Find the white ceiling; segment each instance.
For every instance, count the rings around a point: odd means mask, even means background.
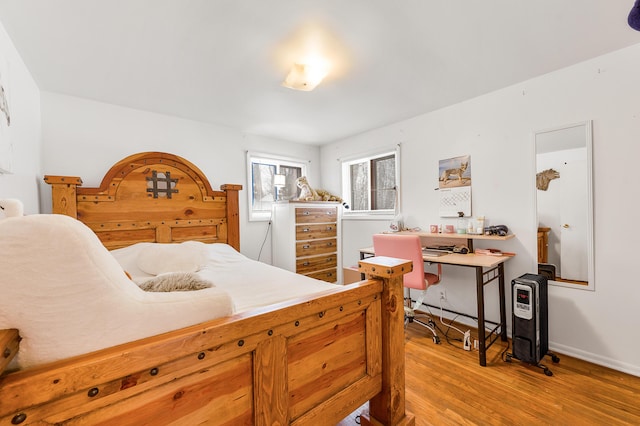
[[[54,92],[231,127],[246,133],[303,143],[321,144],[425,113],[640,42],[640,33],[629,28],[626,21],[634,0],[227,0],[0,0],[0,19],[41,90]],[[311,37],[333,63],[331,73],[314,92],[300,92],[280,86],[290,67],[310,42],[303,37]]]

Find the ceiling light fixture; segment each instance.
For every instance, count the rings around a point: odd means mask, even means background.
[[[328,71],[327,67],[320,64],[305,64],[295,63],[284,81],[282,85],[288,88],[305,91],[312,91],[324,78],[327,75]]]

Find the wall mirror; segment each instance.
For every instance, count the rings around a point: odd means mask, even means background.
[[[593,198],[592,194],[592,121],[578,123],[535,132],[534,137],[536,169],[536,204],[538,240],[538,273],[547,276],[549,284],[586,290],[594,290]]]

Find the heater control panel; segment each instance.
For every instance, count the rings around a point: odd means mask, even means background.
[[[516,284],[513,286],[513,290],[514,304],[513,302],[514,315],[520,318],[529,320],[533,318],[533,305],[532,294],[533,290],[532,287],[520,284]]]

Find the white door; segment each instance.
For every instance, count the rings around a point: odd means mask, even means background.
[[[561,253],[559,274],[563,279],[583,281],[588,281],[587,248],[587,236],[588,214],[584,208],[587,198],[587,185],[585,185],[586,167],[586,150],[571,150],[579,151],[576,156],[567,157],[561,167],[559,183],[562,189],[562,194],[560,214],[561,219],[560,226]]]

